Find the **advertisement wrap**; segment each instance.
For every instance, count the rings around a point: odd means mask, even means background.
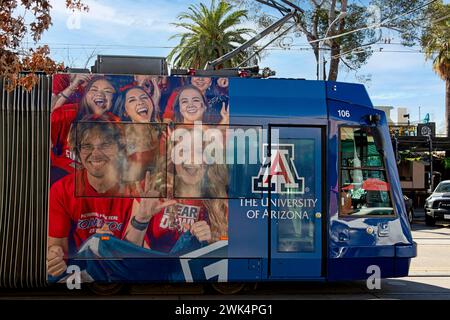
[[[293,275],[320,276],[321,250],[321,187],[316,178],[321,176],[321,128],[277,128],[268,126],[257,117],[252,121],[242,120],[233,110],[232,79],[222,78],[125,75],[58,74],[53,76],[53,90],[51,120],[51,161],[48,238],[48,282],[64,282],[68,275],[66,271],[69,266],[80,267],[83,282],[135,282],[156,281],[199,282],[210,281],[219,282],[260,279],[269,258],[272,275],[285,274],[284,269],[292,269],[291,263],[306,259],[305,269],[297,268]]]

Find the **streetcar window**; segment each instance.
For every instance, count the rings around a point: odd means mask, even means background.
[[[261,126],[208,125],[200,126],[196,124],[175,124],[172,131],[171,142],[172,149],[168,168],[171,179],[173,175],[173,198],[221,199],[252,198],[262,198],[262,190],[253,189],[252,178],[258,176],[262,163]]]
[[[124,197],[155,198],[167,196],[166,133],[166,125],[158,123],[133,123],[100,121],[96,122],[86,121],[81,121],[74,124],[69,141],[75,151],[76,159],[78,163],[76,168],[75,197]],[[91,185],[100,177],[105,178],[108,183],[104,185],[99,184]]]
[[[277,225],[278,233],[277,246],[278,252],[313,252],[316,250],[315,233],[315,222],[314,215],[316,211],[320,211],[319,195],[317,194],[318,186],[322,182],[317,179],[318,170],[321,168],[317,164],[319,155],[315,151],[318,147],[314,139],[306,138],[294,138],[284,139],[280,138],[280,145],[287,146],[292,146],[293,156],[296,159],[301,159],[301,164],[302,172],[309,172],[302,180],[303,184],[308,186],[303,193],[299,194],[298,189],[288,189],[286,193],[282,193],[271,196],[272,205],[276,203],[276,209],[279,215]],[[272,178],[275,180],[282,176],[279,175]],[[271,152],[277,152],[273,148]]]
[[[169,130],[166,124],[153,123],[105,122],[80,121],[73,126],[71,141],[79,164],[76,169],[77,173],[75,197],[86,197],[167,198],[229,199],[244,198],[262,198],[263,190],[254,190],[252,178],[258,176],[262,166],[261,126],[198,125],[176,124]],[[89,182],[88,174],[95,177],[106,176],[111,183],[100,191],[92,187]]]
[[[341,153],[340,166],[340,215],[355,216],[378,216],[393,215],[394,211],[391,199],[390,188],[383,157],[382,150],[378,146],[382,145],[382,141],[376,141],[376,139],[380,139],[379,135],[373,134],[374,127],[341,127],[340,132],[340,143]]]

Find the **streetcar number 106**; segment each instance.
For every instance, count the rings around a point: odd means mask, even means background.
[[[338,116],[344,118],[350,118],[351,115],[349,110],[338,110]]]

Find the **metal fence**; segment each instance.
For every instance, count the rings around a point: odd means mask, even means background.
[[[49,181],[49,162],[51,77],[44,75],[39,75],[39,83],[29,92],[20,87],[10,92],[5,91],[4,80],[0,78],[0,99],[1,103],[0,118],[0,287],[7,288],[26,288],[41,287],[46,285],[47,214]]]

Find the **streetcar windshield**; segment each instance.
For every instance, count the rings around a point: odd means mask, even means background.
[[[382,141],[375,141],[382,138],[375,133],[376,128],[368,127],[341,127],[340,132],[340,207],[340,215],[347,215],[357,216],[366,215],[393,215],[394,211],[391,199],[389,182],[387,176],[382,150],[379,146],[382,146]]]

